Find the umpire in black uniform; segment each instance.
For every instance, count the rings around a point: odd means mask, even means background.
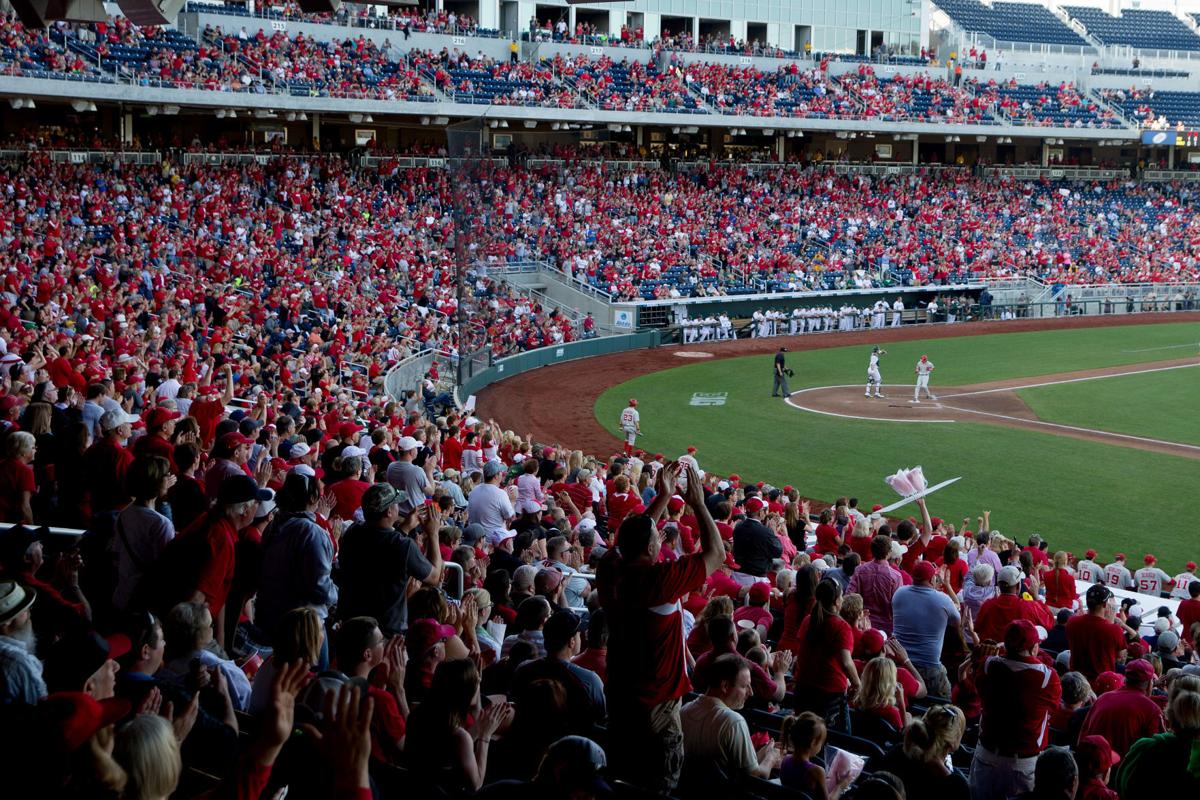
[[[772,396],[778,397],[781,390],[784,398],[790,397],[790,391],[787,378],[794,373],[786,367],[784,354],[788,349],[781,346],[775,355],[774,362],[774,380]]]

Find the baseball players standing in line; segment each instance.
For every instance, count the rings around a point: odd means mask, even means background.
[[[1194,562],[1187,562],[1185,571],[1178,574],[1172,579],[1174,585],[1170,595],[1171,598],[1183,600],[1190,599],[1190,585],[1198,580],[1195,574],[1198,565]]]
[[[920,403],[919,395],[922,389],[924,389],[928,399],[936,401],[937,397],[931,393],[928,386],[930,374],[934,371],[935,367],[928,359],[927,355],[922,355],[914,370],[917,376],[914,394],[914,403]]]
[[[1126,565],[1126,557],[1124,553],[1116,553],[1113,561],[1104,567],[1104,580],[1107,585],[1122,589],[1132,589],[1134,585],[1131,574]]]
[[[1090,549],[1085,552],[1084,558],[1079,560],[1076,567],[1076,579],[1092,584],[1100,583],[1103,578],[1103,569],[1093,560],[1097,557],[1097,553],[1094,549]]]
[[[1152,554],[1145,554],[1144,559],[1145,566],[1134,573],[1134,581],[1137,592],[1155,597],[1160,597],[1164,590],[1173,586],[1173,579],[1156,564],[1156,557]]]
[[[882,380],[879,368],[879,358],[887,352],[876,346],[873,349],[870,356],[867,377],[867,382],[865,396],[869,398],[872,396],[872,387],[874,387],[875,393],[874,397],[885,398],[881,391]]]
[[[636,407],[638,402],[636,398],[630,398],[627,407],[622,410],[620,417],[620,427],[625,434],[626,440],[624,447],[624,453],[627,457],[632,455],[636,438],[640,433],[640,416]]]

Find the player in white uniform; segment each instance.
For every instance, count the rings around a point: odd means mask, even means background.
[[[1156,566],[1156,557],[1151,554],[1145,554],[1144,559],[1145,567],[1136,571],[1134,575],[1135,591],[1155,597],[1160,597],[1164,589],[1172,586],[1172,579],[1166,572]]]
[[[626,440],[624,447],[624,453],[627,457],[632,455],[636,438],[640,433],[640,415],[636,408],[638,400],[630,397],[627,408],[623,409],[620,416],[620,427],[625,434]]]
[[[1169,597],[1176,599],[1184,600],[1190,598],[1189,586],[1192,582],[1196,582],[1197,578],[1195,574],[1197,567],[1196,562],[1188,562],[1186,565],[1186,571],[1179,573],[1173,578],[1174,586]]]
[[[876,329],[880,329],[884,327],[888,305],[885,300],[880,299],[874,304],[872,317],[871,328]]]
[[[867,377],[867,382],[865,394],[866,397],[871,397],[872,388],[874,386],[875,396],[881,398],[885,397],[881,391],[882,380],[879,365],[880,356],[886,354],[886,350],[882,350],[878,347],[874,347],[870,356]]]
[[[904,308],[904,304],[899,296],[892,304],[892,310],[891,327],[899,327],[901,323],[901,319]]]
[[[917,363],[914,371],[917,377],[914,392],[914,403],[920,403],[919,396],[922,389],[924,389],[928,399],[936,401],[937,397],[928,389],[929,377],[936,367],[928,359],[927,355],[922,355],[920,359]]]
[[[1107,565],[1104,569],[1104,577],[1105,583],[1111,587],[1123,589],[1133,589],[1133,584],[1132,575],[1125,565],[1125,554],[1121,553],[1117,553],[1114,558],[1113,562]]]
[[[722,312],[718,318],[719,326],[718,338],[723,340],[726,339],[732,339],[734,336],[731,321],[726,313]]]
[[[1077,562],[1076,569],[1076,579],[1091,584],[1095,584],[1101,582],[1102,576],[1102,568],[1093,561],[1097,555],[1095,550],[1090,549],[1085,552],[1085,557]]]

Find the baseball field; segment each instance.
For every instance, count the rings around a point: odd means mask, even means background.
[[[1022,541],[1036,532],[1065,549],[1097,548],[1104,559],[1125,551],[1133,561],[1152,551],[1169,573],[1200,556],[1200,539],[1191,520],[1200,485],[1200,314],[1144,314],[1134,318],[1079,318],[978,323],[679,345],[560,363],[503,380],[480,393],[480,414],[539,439],[606,457],[621,450],[617,419],[629,398],[637,396],[643,434],[636,446],[674,458],[693,445],[703,470],[797,488],[804,496],[825,502],[849,494],[868,506],[900,499],[882,480],[897,469],[921,464],[931,482],[962,478],[928,500],[931,512],[957,524],[989,509],[993,527]],[[911,403],[916,362],[924,353],[936,366],[930,385],[939,402]],[[794,372],[789,400],[771,397],[773,354],[784,344],[788,365]],[[863,398],[869,356],[875,343],[887,351],[880,362],[886,398]],[[911,505],[895,515],[917,512]]]
[[[643,434],[637,446],[674,457],[694,445],[702,468],[722,474],[739,473],[745,481],[797,486],[803,495],[829,501],[841,495],[858,496],[866,506],[898,499],[882,478],[899,468],[921,464],[931,483],[961,475],[962,480],[929,498],[931,512],[957,524],[990,509],[993,527],[1020,540],[1040,532],[1056,547],[1078,550],[1092,545],[1105,559],[1122,550],[1138,561],[1144,552],[1155,552],[1169,572],[1200,556],[1200,541],[1190,519],[1200,480],[1200,323],[1191,321],[930,338],[884,341],[881,368],[886,398],[863,398],[871,333],[857,334],[862,344],[805,349],[805,337],[760,341],[758,356],[720,357],[723,344],[655,351],[655,364],[678,363],[622,382],[615,374],[594,403],[595,421],[612,434],[610,451],[617,449],[617,416],[630,397],[638,397]],[[794,372],[791,400],[771,397],[773,349],[791,344],[786,363]],[[912,404],[915,363],[924,353],[937,366],[930,385],[938,400]]]

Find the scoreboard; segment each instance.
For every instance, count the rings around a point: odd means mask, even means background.
[[[1181,131],[1170,130],[1168,131],[1146,131],[1142,133],[1141,141],[1143,145],[1160,146],[1193,147],[1200,146],[1200,131],[1193,130]]]

